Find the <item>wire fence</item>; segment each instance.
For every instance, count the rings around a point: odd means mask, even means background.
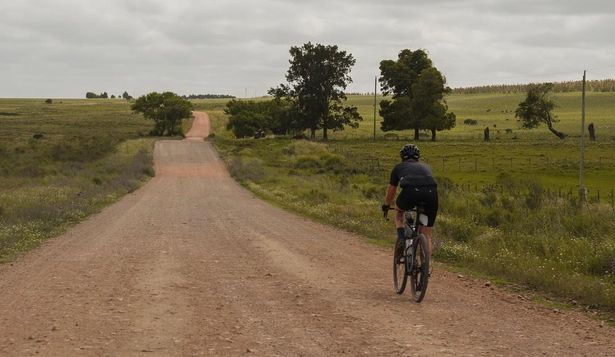
[[[522,157],[493,157],[489,158],[481,157],[475,157],[446,156],[442,157],[431,157],[421,158],[434,169],[446,172],[450,171],[471,172],[502,171],[532,171],[538,169],[579,170],[579,163],[578,159],[564,158],[553,158],[546,156]],[[584,161],[584,167],[588,169],[606,169],[611,168],[615,169],[615,157],[600,156],[600,157]]]
[[[517,157],[495,158],[473,157],[432,157],[424,159],[434,170],[443,174],[452,173],[509,172],[513,171],[517,173],[532,175],[539,174],[539,170],[556,170],[567,171],[578,170],[579,163],[571,159],[555,159],[547,157],[533,157],[525,158]],[[350,163],[357,171],[380,177],[386,180],[395,162],[378,158],[369,157],[357,159],[352,150],[341,147],[333,146],[334,151],[338,154],[345,156]],[[586,197],[589,202],[596,203],[609,204],[615,213],[615,188],[609,188],[593,186],[586,186]],[[563,185],[555,186],[544,187],[545,194],[550,197],[556,197],[564,199],[578,198],[580,194],[578,185]],[[466,183],[454,184],[458,190],[470,193],[477,193],[495,189],[503,191],[503,187],[492,184]],[[615,158],[609,157],[600,157],[585,162],[585,168],[606,169],[611,168],[615,169]]]

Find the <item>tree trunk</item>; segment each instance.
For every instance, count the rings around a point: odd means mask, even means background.
[[[311,133],[310,134],[310,140],[315,141],[316,137],[315,132],[316,131],[315,128],[310,128]]]
[[[431,141],[434,142],[436,141],[436,133],[437,131],[435,129],[431,129],[432,136],[431,137]]]
[[[489,127],[486,127],[484,130],[484,141],[490,141],[490,131]]]
[[[323,141],[327,141],[328,139],[327,132],[327,128],[325,125],[323,128]],[[326,126],[326,123],[325,124]]]
[[[419,134],[419,130],[420,129],[416,128],[414,130],[414,140],[418,141],[420,139]]]
[[[559,131],[554,128],[553,128],[552,124],[549,123],[548,125],[548,129],[555,135],[560,139],[565,139],[567,135]]]

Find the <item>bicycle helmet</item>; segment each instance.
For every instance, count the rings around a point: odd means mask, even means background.
[[[418,147],[416,145],[412,144],[405,144],[400,151],[400,156],[402,160],[404,160],[413,159],[418,160],[420,156],[420,151]]]

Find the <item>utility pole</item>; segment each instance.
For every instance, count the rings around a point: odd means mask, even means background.
[[[581,201],[585,201],[587,192],[584,184],[584,141],[585,119],[585,108],[586,86],[586,70],[584,70],[582,86],[582,104],[581,127],[580,150],[580,161],[579,184],[579,196]]]
[[[376,115],[377,95],[377,76],[375,76],[374,89],[374,102],[373,106],[374,112],[373,133],[373,140],[375,143],[376,139]]]

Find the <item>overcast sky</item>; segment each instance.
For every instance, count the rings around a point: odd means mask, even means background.
[[[289,48],[308,42],[337,45],[354,56],[357,62],[351,74],[354,81],[347,90],[364,92],[373,91],[373,82],[381,59],[395,59],[401,49],[426,49],[434,63],[445,75],[451,87],[504,83],[518,83],[580,79],[585,68],[590,79],[615,78],[615,1],[607,0],[312,0],[110,0],[98,1],[76,0],[0,0],[0,97],[83,97],[87,91],[121,94],[125,89],[134,96],[153,91],[171,90],[180,94],[201,93],[219,93],[245,96],[264,95],[268,89],[281,83],[288,68]]]

